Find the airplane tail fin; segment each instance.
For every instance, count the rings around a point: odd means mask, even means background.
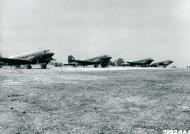
[[[75,59],[72,55],[69,55],[68,58],[68,63],[71,63],[76,60]]]

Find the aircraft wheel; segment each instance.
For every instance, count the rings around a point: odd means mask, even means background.
[[[106,64],[101,64],[101,67],[104,68],[108,67],[108,65]]]
[[[27,70],[28,69],[32,69],[32,66],[28,64],[29,65],[26,65]]]
[[[73,67],[77,67],[76,63],[75,65],[74,63]]]
[[[44,63],[40,65],[42,69],[46,69],[47,68],[47,64],[45,63]]]
[[[97,68],[99,66],[96,64],[95,63],[94,68]]]
[[[105,68],[105,66],[103,65],[100,67]]]

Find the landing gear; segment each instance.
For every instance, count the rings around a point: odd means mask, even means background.
[[[40,65],[42,69],[46,69],[47,68],[47,64],[45,63],[41,64]]]
[[[73,64],[73,67],[77,67],[78,65],[77,64]]]
[[[101,67],[104,68],[108,67],[109,61],[103,60],[100,62]]]
[[[74,63],[73,66],[74,67],[78,67],[78,64]]]
[[[102,69],[103,68],[109,67],[108,66],[108,64],[103,62],[101,64]]]
[[[28,69],[32,69],[32,67],[29,63],[28,65],[26,65],[27,70]]]
[[[99,66],[96,64],[95,63],[94,68],[97,68]]]
[[[105,68],[109,66],[103,65],[100,66],[103,68]]]

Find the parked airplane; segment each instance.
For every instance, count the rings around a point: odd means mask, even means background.
[[[0,68],[4,65],[2,64],[4,63],[0,62]]]
[[[0,62],[0,68],[4,65],[2,64],[4,63]],[[2,58],[2,55],[0,53],[0,58]]]
[[[63,64],[66,65],[70,65],[75,67],[78,66],[83,66],[94,65],[95,68],[99,66],[97,65],[101,65],[102,68],[107,67],[108,67],[108,66],[110,62],[110,60],[112,57],[108,55],[104,55],[95,57],[89,59],[81,60],[77,60],[71,55],[69,56],[68,57],[68,64]]]
[[[168,60],[166,61],[156,62],[150,65],[152,67],[161,67],[165,68],[172,63],[174,62],[170,60]]]
[[[134,66],[147,67],[154,61],[152,58],[148,58],[147,59],[137,60],[139,61],[126,62],[128,63],[124,65],[128,66]]]
[[[35,64],[39,64],[43,70],[44,69],[47,68],[47,64],[52,60],[53,60],[52,56],[55,54],[49,50],[40,50],[42,51],[31,52],[33,53],[24,54],[15,56],[7,57],[9,58],[0,57],[0,63],[1,63],[0,67],[2,67],[2,65],[14,66],[19,67],[17,66],[25,65],[27,69],[31,69],[33,67],[30,65]]]

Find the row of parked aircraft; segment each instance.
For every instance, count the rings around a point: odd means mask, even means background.
[[[30,53],[19,55],[9,57],[5,58],[1,56],[0,57],[0,68],[5,65],[8,66],[14,66],[18,67],[22,65],[24,65],[27,69],[31,69],[32,67],[32,65],[36,64],[40,65],[42,69],[46,69],[47,68],[47,64],[54,60],[53,57],[54,53],[49,50],[40,50],[42,51],[38,51]],[[71,66],[75,67],[80,66],[84,66],[93,65],[95,68],[99,66],[99,65],[103,68],[108,67],[110,64],[112,57],[108,55],[104,55],[91,58],[83,60],[79,60],[75,59],[71,54],[69,57],[68,55],[68,64],[63,64],[66,66],[70,65]],[[151,58],[147,58],[149,59],[146,59],[135,61],[123,63],[122,66],[127,66],[150,67],[166,67],[170,64],[174,62],[170,60],[165,61],[152,63],[154,60]]]

